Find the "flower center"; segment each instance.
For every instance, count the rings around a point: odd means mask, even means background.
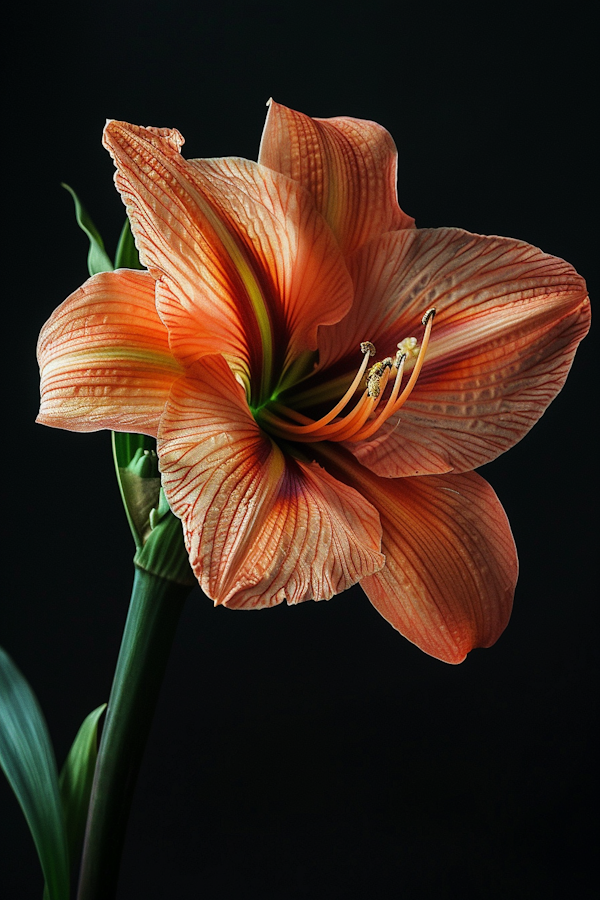
[[[377,352],[370,341],[361,342],[360,348],[363,355],[363,361],[347,391],[326,415],[316,421],[276,401],[269,408],[263,407],[259,415],[260,423],[275,437],[295,442],[336,441],[356,442],[369,438],[392,416],[402,407],[412,392],[422,368],[431,332],[435,311],[432,307],[423,316],[422,323],[425,328],[420,348],[415,337],[407,338],[400,342],[394,358],[388,357],[376,363],[367,371],[368,360]],[[364,392],[348,414],[341,415],[349,404],[367,373]],[[406,360],[415,358],[414,367],[402,391],[401,386]],[[386,387],[393,377],[393,385],[382,409],[373,416],[384,396]]]

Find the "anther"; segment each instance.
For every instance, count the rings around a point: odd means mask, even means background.
[[[367,393],[370,399],[375,399],[379,396],[381,387],[381,376],[376,373],[372,373],[369,377],[367,381]]]
[[[398,370],[402,364],[407,358],[407,353],[402,350],[399,345],[399,348],[395,356],[394,361],[394,367]]]
[[[366,386],[368,396],[373,399],[377,398],[379,395],[381,387],[381,379],[384,373],[387,369],[391,369],[394,363],[391,357],[388,357],[374,364],[369,371],[367,378],[367,382]]]
[[[373,343],[369,341],[364,341],[366,342],[361,342],[360,347],[361,352],[364,354],[368,353],[371,358],[376,354],[376,349]]]
[[[434,317],[436,313],[436,309],[434,308],[429,308],[431,309],[427,310],[422,319],[422,322],[423,326],[426,326],[429,320],[434,318]]]

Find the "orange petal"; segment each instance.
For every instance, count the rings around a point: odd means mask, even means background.
[[[155,304],[155,280],[145,271],[119,270],[93,276],[57,308],[41,331],[38,343],[38,357],[41,373],[41,405],[37,421],[43,424],[74,431],[92,431],[106,428],[154,435],[172,383],[182,370],[169,351],[167,331],[157,315]]]
[[[506,515],[492,487],[476,473],[415,478],[389,479],[378,477],[335,449],[326,464],[331,471],[361,492],[379,511],[383,528],[382,549],[386,557],[386,565],[381,571],[362,580],[361,585],[376,608],[400,633],[427,653],[446,662],[459,664],[474,647],[489,647],[496,641],[508,623],[518,571],[516,550]]]
[[[105,142],[117,166],[116,183],[126,203],[142,261],[160,280],[157,295],[159,312],[169,330],[171,350],[188,365],[203,355],[218,352],[242,362],[252,379],[268,380],[269,372],[281,372],[301,351],[315,349],[318,324],[338,321],[352,304],[352,284],[339,250],[324,220],[315,210],[310,198],[293,182],[257,164],[242,159],[184,160],[178,151],[183,138],[177,133],[112,122],[105,129]]]
[[[294,179],[310,191],[318,209],[329,223],[345,254],[350,254],[364,244],[385,232],[412,227],[415,220],[403,213],[398,204],[396,187],[397,169],[397,151],[391,135],[381,126],[374,122],[346,117],[314,119],[271,101],[260,148],[259,162]]]
[[[407,404],[372,439],[349,447],[363,463],[382,475],[395,476],[469,470],[491,460],[517,442],[534,424],[563,385],[578,344],[588,330],[590,313],[584,281],[569,264],[522,242],[506,238],[477,236],[455,228],[404,231],[387,235],[357,254],[350,263],[357,290],[355,305],[344,321],[320,332],[322,364],[355,367],[358,341],[368,339],[376,344],[379,356],[393,355],[398,339],[421,335],[420,316],[433,305],[437,311],[423,369]],[[354,347],[352,361],[339,358],[349,348]]]
[[[249,411],[243,391],[222,357],[206,357],[174,385],[160,428],[158,446],[163,486],[173,512],[182,519],[191,565],[204,591],[216,602],[239,608],[258,608],[277,604],[286,599],[290,604],[309,599],[327,599],[379,569],[384,561],[379,551],[381,531],[378,517],[373,507],[351,488],[338,482],[316,464],[308,464],[288,457],[260,430]]]

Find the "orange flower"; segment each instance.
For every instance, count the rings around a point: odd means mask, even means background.
[[[104,139],[117,167],[116,184],[124,200],[145,271],[120,270],[92,277],[57,309],[41,331],[38,352],[42,377],[40,423],[80,431],[105,428],[156,435],[164,490],[173,511],[182,521],[191,565],[204,591],[217,603],[246,609],[330,598],[358,581],[384,618],[425,651],[448,662],[460,662],[472,647],[492,645],[508,622],[517,573],[516,552],[506,516],[491,487],[471,469],[495,458],[528,431],[564,383],[577,345],[589,327],[589,306],[584,282],[568,264],[518,240],[474,235],[454,228],[418,229],[396,203],[396,150],[389,134],[376,123],[347,118],[315,120],[272,102],[257,163],[235,158],[185,161],[179,152],[184,138],[176,131],[108,122]]]

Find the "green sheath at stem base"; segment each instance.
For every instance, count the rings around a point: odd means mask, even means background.
[[[157,576],[136,567],[130,607],[126,623],[98,754],[90,802],[78,893],[78,900],[113,900],[116,894],[120,861],[130,808],[138,772],[175,633],[184,602],[191,588]]]

